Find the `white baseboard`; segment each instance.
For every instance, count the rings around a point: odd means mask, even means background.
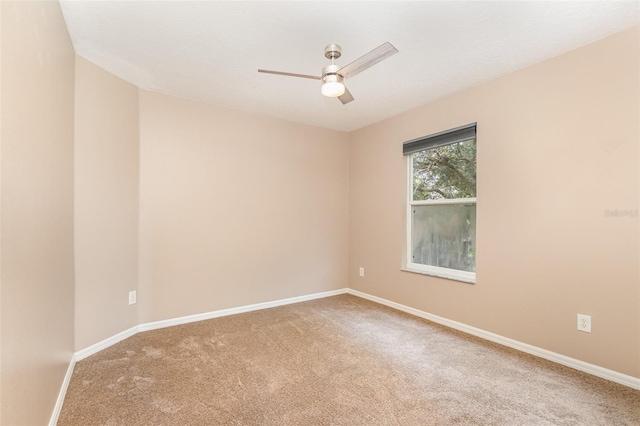
[[[232,308],[181,317],[142,324],[137,327],[139,332],[158,329],[178,325],[199,321],[265,309],[307,301],[322,298],[348,293],[347,288],[337,290],[329,291],[284,299]]]
[[[106,339],[81,350],[75,353],[75,360],[79,361],[105,349],[121,341],[138,333],[139,329],[139,326],[135,326],[128,329]]]
[[[79,361],[87,357],[103,350],[119,342],[140,332],[152,330],[199,321],[264,309],[307,301],[322,298],[348,293],[348,288],[341,289],[289,298],[220,310],[153,322],[145,323],[135,326],[81,350],[75,353],[75,361]]]
[[[66,394],[73,372],[75,365],[76,360],[73,354],[70,361],[60,390],[49,422],[49,426],[56,426],[60,415]]]
[[[375,296],[352,289],[348,289],[347,293],[356,296],[408,313],[434,322],[505,346],[561,364],[635,389],[640,389],[640,378],[627,375],[550,351],[521,342],[484,330],[432,314]]]

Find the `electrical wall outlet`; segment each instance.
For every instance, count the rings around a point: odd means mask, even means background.
[[[591,316],[581,314],[577,314],[577,329],[584,332],[591,333]]]
[[[364,277],[365,272],[364,271],[364,267],[360,267],[359,270],[359,275],[360,277]]]
[[[129,305],[135,304],[137,301],[137,292],[135,291],[130,291],[129,294]]]

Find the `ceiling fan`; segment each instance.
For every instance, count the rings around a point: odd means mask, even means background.
[[[344,104],[351,102],[354,98],[343,83],[343,80],[350,78],[394,54],[399,51],[390,43],[386,42],[345,66],[341,67],[335,64],[335,60],[341,56],[341,47],[336,44],[330,44],[325,47],[325,57],[331,60],[331,64],[323,67],[321,76],[317,76],[268,70],[258,69],[258,72],[319,80],[322,80],[321,92],[324,96],[331,97],[336,97]]]

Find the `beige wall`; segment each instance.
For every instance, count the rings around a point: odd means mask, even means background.
[[[2,10],[1,33],[2,86],[1,147],[2,194],[1,287],[2,358],[1,362],[2,412],[1,425],[27,425],[46,424],[50,417],[73,351],[74,280],[73,265],[73,128],[74,54],[60,10],[57,2],[4,2],[0,4]]]
[[[76,273],[75,296],[75,349],[80,350],[138,324],[137,305],[128,305],[128,291],[137,290],[138,182],[139,147],[138,140],[138,89],[82,58],[76,57],[75,121],[75,269]]]
[[[348,134],[302,125],[159,94],[140,91],[140,258],[139,295],[140,323],[342,288],[347,286],[348,243]]]
[[[639,221],[638,217],[606,218],[604,210],[639,209],[639,36],[638,27],[352,133],[350,148],[350,284],[352,288],[626,374],[640,378],[640,330]],[[400,271],[405,232],[406,169],[401,150],[404,141],[472,122],[478,122],[477,284],[469,284]],[[576,331],[576,313],[592,315],[593,330],[591,334]],[[358,266],[366,267],[366,277],[357,277]]]

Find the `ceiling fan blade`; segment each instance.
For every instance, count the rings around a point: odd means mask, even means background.
[[[341,104],[346,104],[354,100],[353,96],[351,94],[347,88],[345,86],[345,91],[343,95],[339,96],[338,99],[343,103]]]
[[[398,50],[389,42],[382,43],[383,44],[338,70],[338,74],[342,75],[346,79],[352,77],[398,52]]]
[[[310,79],[321,80],[321,78],[322,77],[303,74],[290,73],[284,72],[274,71],[268,70],[258,69],[258,72],[272,74],[288,76],[295,77],[306,78]]]

